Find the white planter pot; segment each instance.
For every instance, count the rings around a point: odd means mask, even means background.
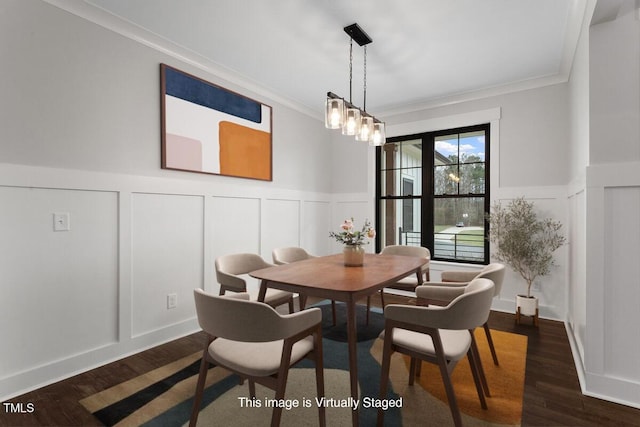
[[[529,297],[522,295],[517,295],[516,300],[516,310],[517,312],[519,307],[519,312],[521,315],[530,316],[536,316],[538,307],[538,299],[535,297]]]

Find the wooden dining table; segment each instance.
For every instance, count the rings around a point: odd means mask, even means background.
[[[363,267],[344,266],[343,254],[337,254],[313,258],[293,263],[266,268],[251,272],[250,276],[260,280],[260,289],[258,300],[263,301],[268,287],[272,288],[299,293],[302,301],[308,297],[316,297],[344,302],[347,309],[347,333],[351,397],[354,402],[359,402],[358,389],[357,350],[356,301],[376,293],[384,287],[412,274],[416,274],[419,283],[423,282],[421,268],[428,260],[418,257],[389,255],[365,254]],[[358,411],[356,407],[352,412],[353,427],[359,424]]]

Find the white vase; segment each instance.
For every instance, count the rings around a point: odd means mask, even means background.
[[[527,316],[534,316],[537,314],[538,304],[538,297],[528,297],[524,295],[517,295],[516,300],[516,310],[520,307],[520,314]]]

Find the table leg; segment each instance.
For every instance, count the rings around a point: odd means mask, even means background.
[[[265,280],[261,280],[260,283],[260,287],[258,297],[258,301],[263,302],[265,301],[267,286],[267,281]]]
[[[347,302],[347,332],[348,344],[349,364],[350,378],[351,396],[355,402],[359,399],[358,388],[357,355],[357,341],[356,318],[356,304],[354,298],[350,298]],[[359,413],[357,409],[352,410],[352,426],[359,426]]]

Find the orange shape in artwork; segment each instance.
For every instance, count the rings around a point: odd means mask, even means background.
[[[226,175],[266,180],[272,180],[271,137],[270,133],[250,128],[227,121],[221,121],[219,125],[220,171],[221,175]]]

